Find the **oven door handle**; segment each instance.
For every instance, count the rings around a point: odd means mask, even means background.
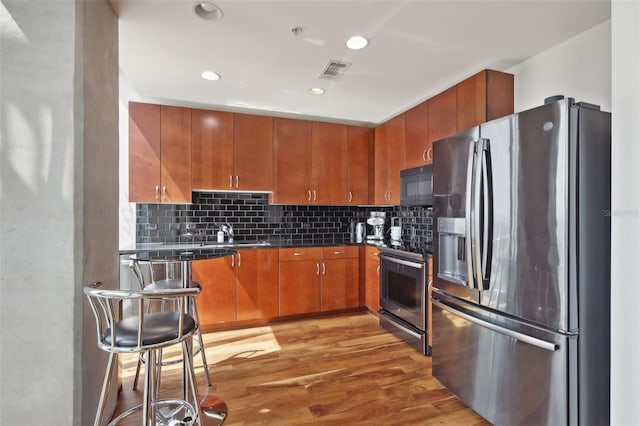
[[[417,339],[421,339],[423,336],[411,330],[406,327],[403,327],[396,323],[396,321],[390,320],[387,321],[387,322],[403,332],[408,334]]]
[[[379,256],[382,260],[386,260],[390,262],[416,268],[423,268],[425,264],[396,258],[383,255]]]

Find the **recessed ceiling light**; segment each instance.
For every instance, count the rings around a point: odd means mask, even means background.
[[[325,93],[325,89],[315,87],[308,90],[308,93],[312,95],[320,95]]]
[[[359,50],[365,48],[368,44],[368,39],[362,36],[353,36],[347,40],[345,44],[346,44],[347,48],[354,50]]]
[[[222,19],[223,15],[222,11],[219,7],[212,3],[208,2],[197,2],[194,7],[194,11],[200,18],[211,21],[217,21]]]
[[[201,77],[207,80],[215,81],[220,79],[220,75],[214,72],[210,71],[205,71],[201,73]]]

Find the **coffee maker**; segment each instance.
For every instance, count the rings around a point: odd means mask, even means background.
[[[383,238],[384,227],[386,212],[381,212],[371,211],[370,216],[367,220],[367,224],[372,226],[372,233],[366,237],[367,239],[378,240],[382,240]]]

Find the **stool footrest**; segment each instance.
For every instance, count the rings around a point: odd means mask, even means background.
[[[198,415],[197,411],[193,405],[187,401],[180,399],[172,399],[167,398],[155,400],[151,403],[156,409],[156,425],[181,425],[190,426],[197,423]],[[138,411],[142,410],[143,405],[139,404],[127,410],[111,421],[107,426],[114,426],[122,420]]]

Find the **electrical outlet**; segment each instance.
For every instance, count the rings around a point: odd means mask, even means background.
[[[196,224],[192,223],[187,223],[186,225],[186,229],[188,230],[192,230],[196,229]]]
[[[151,223],[147,223],[145,227],[146,230],[157,230],[157,224]]]
[[[180,225],[176,223],[170,223],[169,225],[169,229],[172,230],[178,230],[180,229]]]

